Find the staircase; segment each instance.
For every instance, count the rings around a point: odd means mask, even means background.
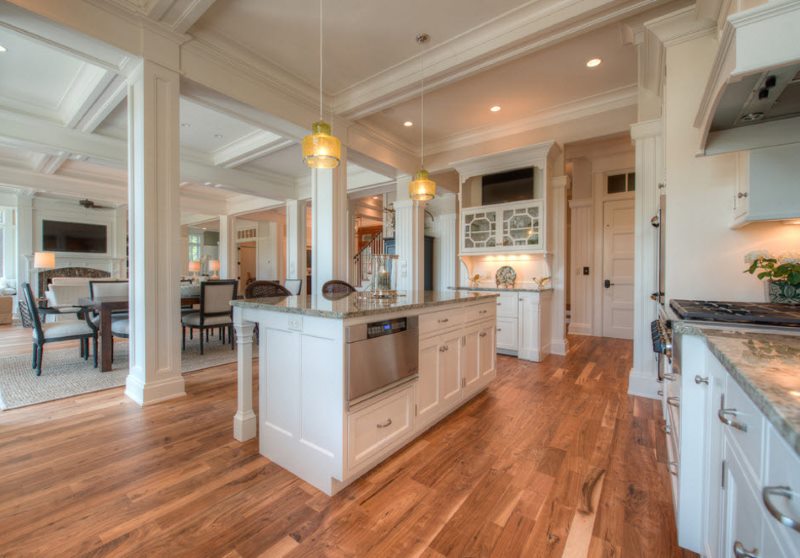
[[[372,255],[383,253],[384,249],[383,233],[378,233],[368,244],[364,245],[361,249],[353,258],[353,263],[355,271],[354,276],[356,285],[363,285],[371,280],[372,274]]]

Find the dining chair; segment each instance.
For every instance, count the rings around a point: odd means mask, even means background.
[[[302,287],[302,279],[285,279],[284,284],[285,288],[290,291],[292,295],[299,295],[301,291]]]
[[[206,340],[208,339],[208,330],[217,328],[221,329],[222,342],[225,343],[225,331],[229,333],[229,340],[232,349],[234,348],[233,321],[233,309],[229,302],[236,299],[238,280],[212,280],[201,283],[200,300],[200,311],[182,316],[182,323],[183,351],[186,347],[186,327],[191,330],[198,329],[200,333],[200,355],[204,354],[204,332]]]
[[[23,323],[30,323],[33,329],[33,345],[32,368],[36,370],[36,375],[41,377],[43,358],[43,348],[46,343],[71,340],[80,340],[80,354],[86,361],[89,355],[88,344],[89,339],[93,339],[94,351],[94,367],[97,368],[97,334],[85,322],[76,320],[47,323],[42,323],[29,283],[22,283],[22,287],[25,303],[19,305],[20,310],[24,315],[22,319]]]
[[[351,293],[356,292],[356,288],[348,283],[344,281],[338,280],[330,280],[323,284],[322,289],[322,294],[347,294]]]
[[[292,292],[285,287],[274,281],[254,281],[245,287],[245,299],[255,298],[270,297],[292,296]]]
[[[129,280],[101,280],[101,281],[89,281],[89,290],[90,298],[105,297],[128,297],[129,293]],[[117,310],[112,312],[112,328],[111,326],[112,337],[115,337],[127,339],[129,337],[128,330],[130,325],[118,324],[115,323],[123,320],[128,323],[129,315],[127,310]],[[86,315],[86,322],[98,336],[100,325],[100,315],[96,312]],[[113,341],[111,344],[112,363],[113,361]]]

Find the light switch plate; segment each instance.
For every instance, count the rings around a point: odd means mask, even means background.
[[[302,326],[302,317],[298,316],[291,316],[288,321],[288,326],[290,330],[297,331],[302,331],[303,327]]]

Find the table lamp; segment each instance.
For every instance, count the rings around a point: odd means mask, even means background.
[[[34,260],[33,267],[37,269],[55,269],[55,254],[52,252],[34,252]]]
[[[192,274],[194,283],[196,283],[198,275],[201,270],[201,261],[190,261],[188,265],[188,271]]]
[[[215,280],[220,278],[218,273],[221,267],[219,260],[210,260],[208,266],[209,264],[209,269],[212,273],[211,278]]]

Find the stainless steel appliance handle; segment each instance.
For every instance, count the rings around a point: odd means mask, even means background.
[[[718,417],[721,422],[727,425],[737,429],[743,432],[747,432],[747,426],[746,424],[732,419],[727,417],[727,415],[731,415],[736,416],[738,412],[735,408],[722,408],[718,410]]]
[[[775,507],[771,500],[771,496],[779,496],[788,499],[792,499],[792,492],[790,487],[786,486],[765,486],[762,491],[762,497],[764,505],[772,516],[779,522],[785,526],[794,530],[800,532],[800,521],[786,515]]]
[[[737,540],[734,544],[733,548],[734,556],[737,558],[759,558],[760,556],[758,549],[747,550],[745,546],[741,542]]]
[[[667,404],[676,408],[679,408],[680,404],[679,403],[680,399],[679,396],[670,396],[668,397],[667,398]]]
[[[390,418],[383,423],[378,424],[375,426],[380,429],[385,428],[391,425],[392,423],[392,419]]]

